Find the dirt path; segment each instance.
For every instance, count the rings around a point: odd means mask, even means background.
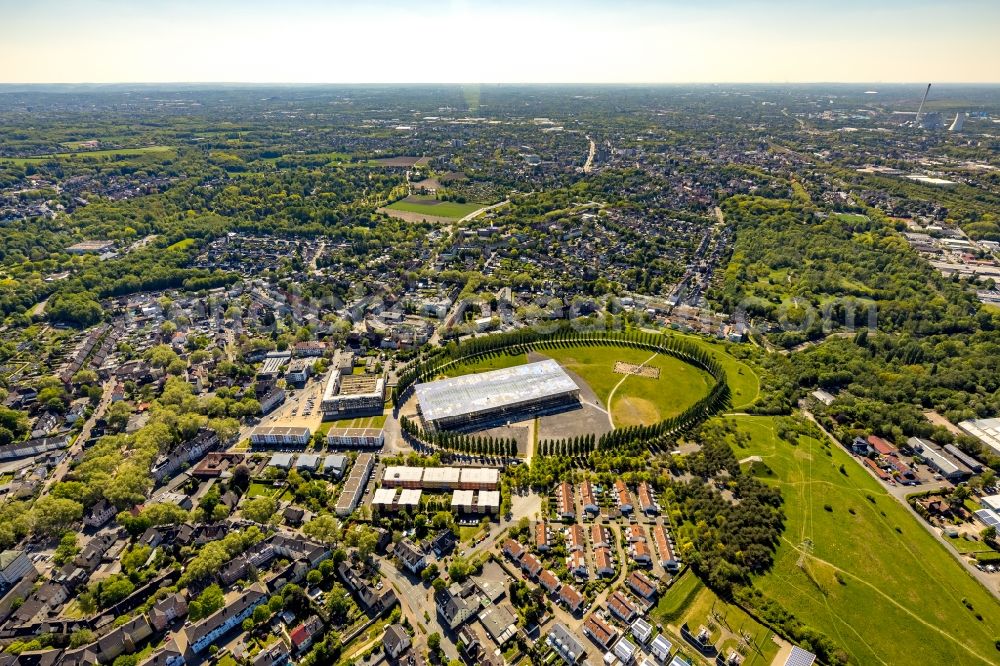
[[[923,414],[928,421],[935,425],[941,426],[945,428],[954,435],[959,436],[964,435],[965,433],[943,416],[934,410],[924,411]]]
[[[613,428],[615,427],[612,412],[613,399],[615,394],[619,388],[632,374],[626,374],[612,389],[609,393],[607,400],[607,411],[609,420]],[[659,353],[654,353],[639,366],[640,370],[647,364],[657,357]]]

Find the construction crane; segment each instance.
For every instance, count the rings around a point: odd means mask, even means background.
[[[920,104],[918,108],[914,122],[914,126],[919,128],[922,109],[927,98],[932,84],[929,83],[926,89]]]

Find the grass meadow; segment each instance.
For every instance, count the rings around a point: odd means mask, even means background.
[[[759,478],[780,488],[785,501],[786,528],[771,571],[755,580],[757,587],[807,624],[825,633],[860,664],[905,664],[919,654],[919,663],[1000,664],[1000,653],[994,643],[1000,636],[1000,605],[907,510],[838,445],[802,436],[794,444],[779,438],[774,417],[734,416],[739,428],[750,435],[750,444],[735,451],[740,460],[756,454],[763,463],[746,463]]]

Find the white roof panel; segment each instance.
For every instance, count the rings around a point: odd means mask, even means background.
[[[509,406],[541,400],[579,389],[575,383],[556,361],[549,360],[487,372],[467,375],[425,383],[417,384],[414,389],[424,417],[430,421],[472,415]]]

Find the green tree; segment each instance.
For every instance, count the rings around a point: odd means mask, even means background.
[[[53,536],[65,530],[71,525],[82,518],[83,512],[83,505],[73,500],[57,498],[47,495],[38,499],[32,508],[32,528],[37,533],[48,536]]]
[[[277,499],[264,495],[243,501],[240,510],[243,516],[247,519],[258,523],[265,524],[277,521],[278,517],[277,511],[278,507]]]

